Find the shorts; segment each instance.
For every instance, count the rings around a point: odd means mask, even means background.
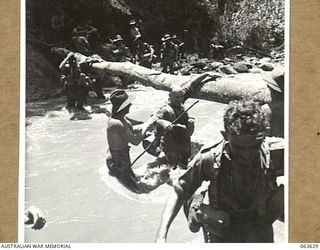
[[[109,170],[109,174],[114,177],[116,177],[121,184],[122,184],[131,191],[135,193],[139,193],[139,189],[136,180],[136,178],[130,166],[130,160],[128,159],[106,159],[106,164]]]

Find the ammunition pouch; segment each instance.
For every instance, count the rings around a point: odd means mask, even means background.
[[[184,209],[187,217],[189,229],[193,232],[198,232],[201,226],[207,232],[209,232],[214,235],[224,238],[227,234],[229,229],[230,223],[230,215],[226,212],[209,205],[203,204],[203,194],[194,195],[188,203],[186,203]]]
[[[208,205],[202,204],[199,209],[202,222],[204,229],[214,235],[223,238],[225,238],[228,232],[230,224],[230,217],[229,213],[228,213],[223,210],[218,209]]]

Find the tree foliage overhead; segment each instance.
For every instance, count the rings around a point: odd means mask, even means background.
[[[27,24],[29,28],[33,26],[33,31],[44,37],[50,37],[51,23],[52,16],[64,13],[66,26],[64,36],[66,40],[70,38],[71,31],[80,18],[85,18],[99,30],[100,34],[106,41],[119,33],[125,38],[129,38],[128,25],[130,19],[141,20],[140,27],[145,38],[149,42],[156,45],[165,33],[176,34],[181,37],[184,31],[188,31],[187,35],[189,40],[190,52],[200,52],[205,55],[208,51],[210,40],[215,40],[227,46],[243,43],[257,49],[265,50],[276,48],[284,43],[285,0],[151,0],[37,0],[27,0],[27,8],[28,16]]]
[[[224,9],[223,13],[220,17],[220,28],[219,33],[220,39],[236,42],[241,42],[258,49],[266,49],[281,46],[284,42],[285,16],[285,11],[284,0],[223,0],[224,4]]]

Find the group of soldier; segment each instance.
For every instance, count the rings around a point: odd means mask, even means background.
[[[205,146],[191,159],[190,147],[191,143],[190,137],[194,130],[194,119],[189,116],[184,106],[184,102],[196,85],[207,78],[214,78],[215,74],[207,73],[201,75],[189,84],[182,86],[173,84],[167,102],[144,123],[135,125],[127,118],[133,98],[123,90],[116,90],[110,94],[110,98],[112,105],[112,114],[107,124],[107,132],[108,150],[106,163],[110,174],[115,177],[127,188],[133,192],[140,193],[150,192],[165,182],[173,187],[172,191],[165,206],[157,236],[155,242],[166,242],[169,227],[183,205],[189,228],[193,232],[198,232],[202,227],[205,242],[274,242],[273,223],[277,220],[284,221],[284,185],[277,185],[277,177],[283,175],[284,99],[284,73],[280,68],[264,78],[274,99],[267,107],[248,99],[230,102],[223,117],[224,129],[221,133],[221,139]],[[148,137],[148,131],[155,131],[156,137],[150,142],[153,147],[152,154],[156,156],[155,160],[142,167],[144,174],[138,174],[132,168],[132,164],[130,159],[129,144],[137,145]],[[177,168],[181,170],[179,177],[175,179],[171,179],[170,172]]]
[[[172,83],[168,101],[147,120],[143,123],[134,124],[127,116],[130,111],[133,98],[124,90],[116,90],[111,93],[109,99],[112,104],[112,112],[107,124],[107,138],[108,146],[106,164],[110,174],[131,191],[138,194],[151,192],[166,182],[174,188],[165,206],[156,240],[158,242],[165,242],[170,225],[183,205],[189,227],[192,232],[203,230],[205,242],[273,242],[273,222],[278,219],[283,221],[284,213],[283,185],[277,185],[277,177],[283,174],[284,102],[284,75],[282,70],[276,69],[264,78],[271,92],[272,102],[266,107],[251,100],[231,101],[223,117],[224,127],[221,140],[205,146],[192,158],[191,153],[191,136],[194,131],[194,119],[188,115],[184,102],[196,86],[203,81],[217,76],[211,73],[205,73],[182,86]],[[87,24],[80,24],[74,29],[71,43],[74,51],[90,57],[99,50],[101,54],[95,56],[96,61],[108,60],[107,55],[111,56],[113,61],[122,62],[128,61],[137,62],[142,66],[150,68],[156,57],[154,47],[145,42],[136,22],[132,20],[129,24],[131,36],[135,46],[133,55],[120,35],[116,35],[110,48],[97,43],[97,29]],[[70,52],[59,67],[63,74],[62,78],[67,94],[67,108],[83,110],[86,102],[86,95],[94,90],[96,97],[104,98],[99,77],[77,64],[74,54]],[[183,43],[173,35],[165,34],[162,38],[160,57],[163,72],[173,74],[175,61],[184,56]],[[130,144],[138,146],[142,141],[146,151],[154,155],[156,159],[134,171],[130,157]],[[175,169],[181,170],[179,177],[173,180],[170,174]],[[270,136],[277,136],[278,140],[270,140]],[[204,185],[208,180],[210,184]]]
[[[98,30],[81,19],[79,23],[72,31],[72,37],[69,43],[68,48],[75,52],[91,57],[98,61],[128,62],[137,63],[143,67],[150,68],[160,57],[162,68],[162,72],[174,74],[174,66],[175,62],[183,57],[184,51],[184,43],[179,40],[176,35],[171,36],[166,33],[161,40],[162,43],[159,57],[156,55],[154,47],[146,42],[135,21],[131,20],[129,24],[129,32],[134,45],[132,49],[133,54],[126,44],[122,36],[118,34],[111,40],[111,44],[102,42],[99,35]],[[60,65],[59,68],[62,74],[61,81],[67,96],[67,110],[84,110],[84,104],[86,104],[86,96],[88,95],[101,99],[106,98],[103,94],[102,87],[103,76],[86,71],[77,63],[73,53],[69,53]],[[123,86],[128,85],[127,80],[119,76]]]
[[[100,55],[102,59],[109,61],[121,62],[128,61],[150,68],[151,68],[151,64],[157,61],[157,57],[155,51],[154,46],[146,42],[135,20],[131,20],[129,23],[130,43],[133,44],[130,50],[122,36],[118,33],[114,38],[110,39],[111,45],[102,41],[97,29],[81,20],[72,32],[72,37],[69,46],[73,51],[78,52],[84,55],[88,56],[96,53]],[[164,68],[163,72],[167,72],[169,66],[171,74],[173,72],[171,69],[171,61],[176,61],[183,56],[184,50],[184,43],[179,40],[176,35],[165,34],[161,39],[161,44],[160,55],[161,62]],[[106,51],[101,50],[101,46]]]

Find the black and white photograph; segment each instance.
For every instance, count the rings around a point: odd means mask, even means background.
[[[287,20],[289,1],[277,0],[26,0],[21,9],[21,17],[24,23],[21,49],[25,63],[22,80],[25,92],[21,99],[25,109],[24,120],[24,160],[19,197],[24,207],[18,211],[24,218],[19,237],[22,242],[86,243],[288,243],[287,208],[288,168],[287,164],[288,108],[288,58],[287,35],[289,31]]]

